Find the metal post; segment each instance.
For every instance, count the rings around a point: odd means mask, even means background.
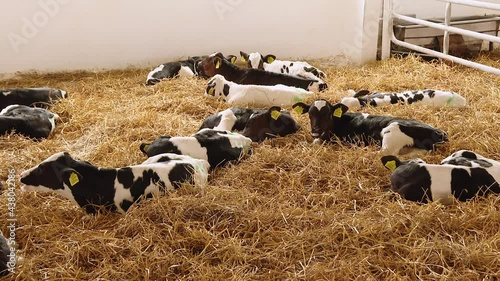
[[[393,31],[393,21],[392,17],[393,9],[393,5],[392,0],[384,0],[383,9],[383,16],[382,39],[382,47],[381,58],[384,59],[390,58],[391,52],[391,39]]]
[[[443,52],[446,56],[448,54],[449,50],[449,31],[445,30],[444,32],[443,45]],[[445,16],[445,26],[450,26],[451,20],[451,8],[452,4],[451,3],[447,3],[446,5]]]

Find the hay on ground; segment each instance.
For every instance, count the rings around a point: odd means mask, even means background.
[[[389,173],[381,164],[377,147],[357,147],[345,145],[312,146],[307,116],[294,116],[303,128],[296,134],[254,145],[254,153],[239,164],[216,170],[211,176],[209,186],[202,192],[187,185],[178,191],[134,205],[126,215],[104,214],[90,217],[67,200],[52,194],[16,192],[16,241],[25,262],[15,268],[19,280],[41,280],[46,276],[51,280],[390,280],[493,280],[500,276],[500,195],[444,207],[438,204],[418,205],[384,191],[389,185]],[[55,105],[52,110],[60,115],[61,119],[52,137],[38,143],[13,134],[0,137],[0,175],[4,183],[11,167],[18,173],[37,164],[55,152],[65,151],[101,167],[119,167],[139,163],[146,159],[139,150],[140,142],[153,140],[160,135],[189,135],[196,132],[204,118],[227,107],[224,103],[202,96],[207,81],[199,79],[173,79],[151,87],[143,85],[149,69],[126,69],[102,72],[24,73],[0,82],[0,88],[46,86],[67,90],[70,98]],[[415,118],[447,131],[451,141],[421,158],[434,164],[458,149],[470,149],[495,159],[500,159],[500,77],[463,67],[441,63],[427,64],[414,57],[393,59],[363,66],[325,67],[329,90],[315,96],[338,102],[349,89],[391,91],[431,88],[456,91],[466,98],[469,104],[465,109],[433,108],[420,105],[367,108],[363,112]],[[0,229],[6,234],[7,198],[5,192],[0,198]],[[498,57],[484,57],[479,59],[499,67]]]

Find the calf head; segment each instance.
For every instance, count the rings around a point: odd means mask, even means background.
[[[395,171],[398,167],[409,164],[426,164],[426,162],[419,158],[411,159],[412,160],[403,161],[399,160],[396,156],[389,155],[387,156],[383,156],[381,159],[382,163],[386,169],[390,170],[391,172]]]
[[[294,133],[298,130],[298,125],[288,112],[282,111],[280,107],[275,106],[266,111],[252,114],[247,123],[242,133],[245,136],[256,142],[262,141],[267,138],[273,138],[277,136],[285,136]]]
[[[209,80],[205,93],[207,95],[217,98],[221,97],[226,98],[229,94],[230,87],[227,80],[222,75],[218,74],[213,77],[213,78]]]
[[[275,61],[277,56],[270,54],[263,56],[259,53],[252,53],[248,54],[244,52],[240,51],[241,59],[242,61],[246,63],[249,68],[264,70],[264,63],[268,63],[269,64]]]
[[[208,78],[220,73],[222,69],[226,68],[231,66],[231,63],[224,58],[223,54],[219,52],[220,53],[215,53],[209,56],[198,63],[198,67],[197,68],[199,72],[200,76]]]
[[[20,181],[25,185],[21,187],[21,191],[34,191],[55,192],[71,200],[75,201],[71,190],[78,187],[83,178],[81,174],[75,169],[78,164],[91,165],[87,162],[81,161],[73,159],[67,152],[60,152],[51,156],[36,166],[21,173],[20,177],[21,177]]]
[[[326,78],[326,74],[323,72],[314,67],[306,67],[305,65],[304,70],[304,71],[312,73],[315,76],[321,79],[322,79]]]
[[[173,137],[169,136],[161,136],[155,140],[151,143],[142,143],[140,146],[140,150],[149,157],[164,153],[170,153],[181,154],[177,147],[169,140]]]
[[[300,115],[308,112],[311,126],[311,136],[315,138],[320,138],[324,140],[329,140],[333,135],[335,129],[343,114],[347,112],[348,107],[341,103],[339,103],[332,105],[328,101],[324,100],[316,100],[310,105],[302,103],[295,103],[292,107],[296,113]]]

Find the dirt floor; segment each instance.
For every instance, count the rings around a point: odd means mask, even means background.
[[[253,154],[236,165],[218,169],[211,174],[208,187],[202,191],[188,185],[175,192],[136,204],[125,214],[104,214],[89,216],[68,200],[53,194],[15,192],[16,243],[24,261],[16,265],[16,280],[419,280],[497,280],[500,275],[500,196],[480,198],[446,207],[436,203],[421,205],[406,201],[386,191],[390,184],[390,172],[382,166],[377,146],[313,145],[308,117],[292,114],[302,126],[297,134],[253,145]],[[152,86],[143,86],[151,66],[147,69],[129,69],[100,72],[77,72],[44,74],[22,73],[0,82],[0,88],[50,86],[68,91],[70,97],[51,108],[62,117],[50,139],[37,142],[12,134],[0,137],[0,175],[4,184],[10,172],[18,174],[57,152],[66,151],[73,156],[103,167],[119,167],[140,163],[147,158],[139,150],[140,144],[162,135],[185,136],[195,133],[206,116],[229,107],[224,102],[205,97],[206,79],[175,79]],[[363,66],[334,67],[324,60],[315,62],[328,74],[329,91],[314,95],[337,103],[350,90],[396,91],[431,88],[456,91],[468,100],[466,109],[436,108],[420,105],[367,108],[362,112],[414,118],[448,132],[450,142],[421,157],[429,163],[437,163],[456,150],[469,149],[493,159],[500,159],[500,77],[464,67],[437,62],[432,65],[411,57],[403,59],[392,59]],[[8,234],[7,194],[0,195],[0,230]],[[500,68],[499,56],[489,56],[478,59]]]

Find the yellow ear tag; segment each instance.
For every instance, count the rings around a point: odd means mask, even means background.
[[[342,110],[340,107],[338,108],[334,111],[333,116],[339,118],[342,116]]]
[[[236,57],[232,57],[231,59],[231,63],[234,64],[236,61]]]
[[[214,91],[215,91],[214,87],[213,87],[209,89],[208,94],[213,96],[214,95]]]
[[[276,60],[274,58],[270,57],[268,57],[267,62],[268,63],[270,64],[274,62]]]
[[[389,170],[393,171],[397,168],[396,166],[396,162],[393,160],[389,161],[385,164],[385,168],[386,166]]]
[[[246,62],[246,59],[243,57],[241,57],[241,61],[244,62]]]
[[[79,179],[76,173],[72,172],[69,178],[70,185],[72,186],[76,185],[79,181]]]
[[[275,110],[274,109],[271,113],[271,117],[275,120],[277,120],[281,114],[279,111]]]
[[[294,108],[294,112],[299,115],[302,115],[304,111],[304,108],[302,106],[298,106]]]
[[[150,145],[145,145],[144,147],[144,151],[147,151],[148,150]]]
[[[221,64],[220,60],[218,60],[215,67],[217,69],[219,69]]]

